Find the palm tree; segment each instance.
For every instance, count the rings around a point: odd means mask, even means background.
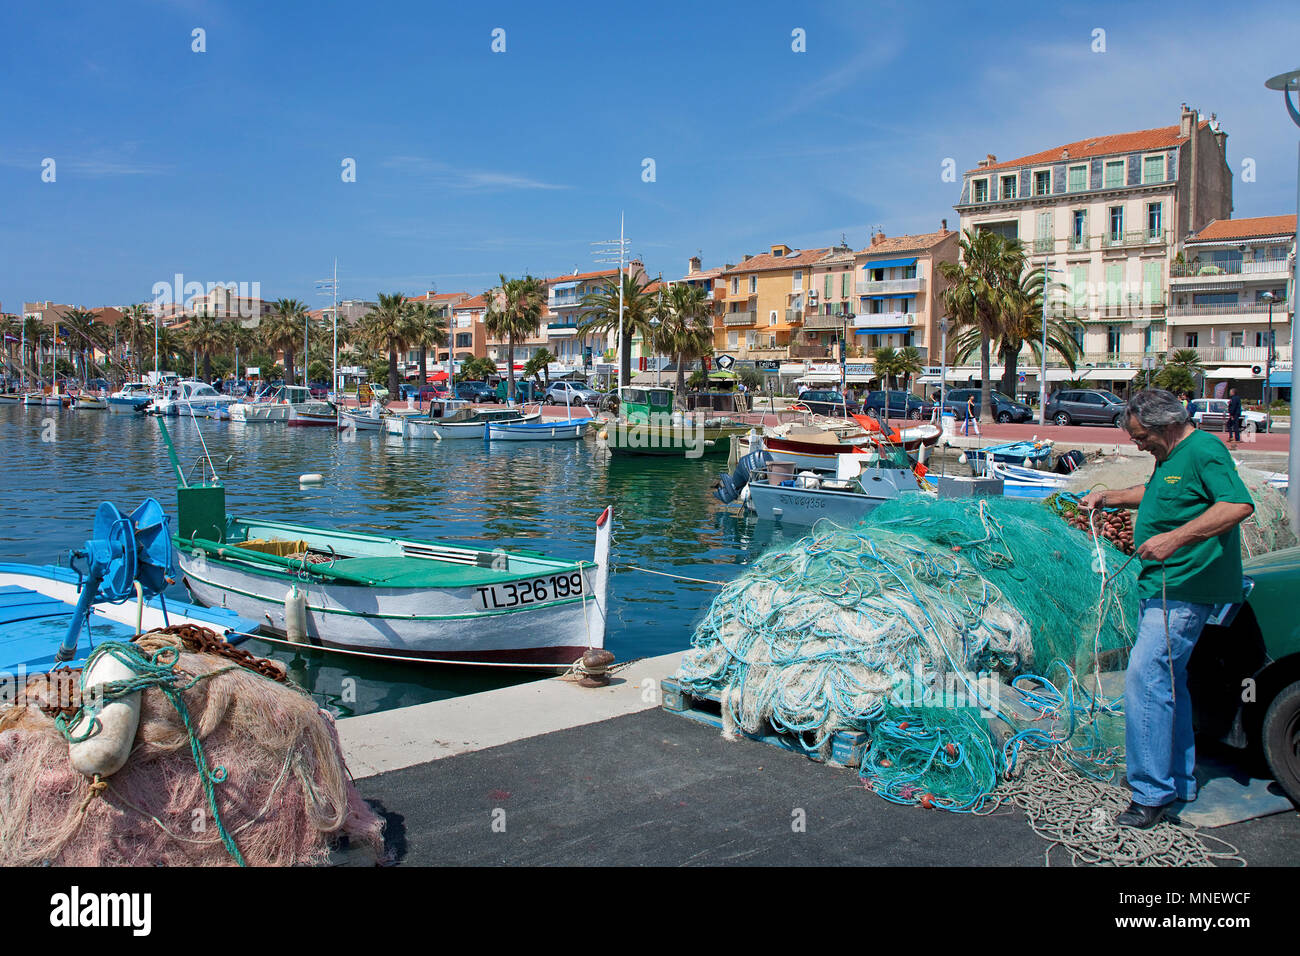
[[[205,315],[192,320],[188,330],[188,343],[190,348],[202,356],[204,380],[210,382],[212,378],[212,365],[211,360],[213,353],[225,353],[229,340],[225,325],[216,319]]]
[[[898,350],[896,361],[896,374],[903,377],[903,390],[910,390],[911,377],[921,374],[924,368],[922,357],[918,349],[909,345]]]
[[[16,317],[8,314],[0,314],[0,341],[4,346],[3,350],[6,357],[6,363],[12,365],[16,341],[10,340],[19,340],[18,329],[19,329]]]
[[[59,320],[59,326],[63,332],[68,348],[70,360],[75,354],[80,360],[81,374],[83,379],[91,378],[88,361],[88,353],[93,356],[94,349],[100,345],[98,330],[95,325],[95,314],[86,310],[78,308],[69,310]]]
[[[891,379],[900,374],[899,369],[900,358],[897,350],[892,347],[885,346],[876,349],[873,355],[873,374],[881,380],[886,391],[890,388]]]
[[[543,347],[526,362],[523,371],[524,378],[533,377],[544,389],[549,387],[549,365],[558,358]]]
[[[39,368],[40,343],[46,332],[46,328],[41,319],[33,318],[24,318],[22,336],[26,343],[27,356],[23,361],[27,367],[34,372]]]
[[[358,323],[357,337],[366,346],[380,353],[388,352],[388,387],[390,395],[397,397],[400,381],[397,364],[398,351],[405,348],[406,338],[410,330],[405,296],[401,293],[384,294],[378,293],[379,306],[366,314]]]
[[[437,348],[447,344],[450,337],[439,315],[425,302],[408,303],[406,346],[419,349],[420,384],[423,385],[427,376],[427,351],[429,347]]]
[[[294,384],[294,365],[295,349],[297,342],[302,340],[307,319],[307,310],[305,304],[295,299],[286,299],[282,298],[273,303],[269,316],[261,321],[259,329],[263,344],[273,352],[284,351],[285,384]]]
[[[141,368],[140,359],[140,342],[147,342],[147,352],[152,352],[153,338],[153,318],[147,305],[137,304],[127,308],[124,313],[124,321],[121,327],[122,337],[129,342],[131,359],[130,364],[134,377],[139,377]]]
[[[686,389],[685,364],[712,355],[713,347],[712,313],[705,288],[678,283],[668,289],[666,306],[658,336],[661,350],[674,356],[676,368],[676,392],[679,399],[683,399]]]
[[[501,273],[501,285],[485,293],[487,305],[485,328],[489,336],[507,341],[508,398],[512,403],[515,397],[514,354],[516,341],[537,334],[546,303],[546,288],[542,281],[530,275],[509,280]]]
[[[981,360],[981,409],[991,409],[990,352],[991,342],[1000,336],[1004,326],[1006,293],[1018,286],[1025,264],[1024,247],[1018,239],[1009,240],[992,232],[966,230],[959,244],[960,258],[959,263],[939,263],[940,274],[951,284],[943,292],[943,304],[959,329],[972,328],[978,336]]]
[[[1003,375],[1000,387],[1003,394],[1014,395],[1019,354],[1026,343],[1030,348],[1035,364],[1042,364],[1043,300],[1046,272],[1042,267],[1035,267],[1024,274],[1015,286],[1004,290],[1000,298],[1001,318],[994,342],[1003,365]],[[1074,314],[1049,315],[1047,321],[1047,347],[1061,356],[1070,370],[1074,370],[1082,351],[1073,333],[1083,325]],[[954,339],[954,354],[958,361],[966,361],[981,344],[980,329],[968,326]],[[1049,284],[1047,290],[1050,295],[1052,288]]]
[[[1184,392],[1195,393],[1197,389],[1196,378],[1204,375],[1205,370],[1198,351],[1191,348],[1177,349],[1170,354],[1165,364],[1155,377],[1155,384],[1177,394]]]
[[[643,341],[650,341],[654,334],[650,321],[657,304],[655,297],[645,292],[648,284],[642,272],[634,275],[621,275],[621,286],[623,297],[622,344],[620,359],[621,377],[625,383],[631,379],[631,352],[633,338],[639,335]],[[583,309],[579,315],[579,333],[583,335],[598,331],[606,332],[619,329],[620,282],[611,278],[599,289],[583,297]]]

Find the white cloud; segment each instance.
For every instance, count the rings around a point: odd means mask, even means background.
[[[446,163],[416,156],[398,156],[383,161],[380,166],[420,176],[430,185],[472,191],[539,190],[563,190],[573,188],[566,185],[543,182],[526,176],[492,170],[456,168]]]

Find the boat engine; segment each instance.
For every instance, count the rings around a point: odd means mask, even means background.
[[[731,504],[739,498],[742,491],[748,484],[752,473],[765,467],[771,460],[770,454],[763,448],[742,457],[731,475],[722,475],[714,492],[715,497],[725,504]]]

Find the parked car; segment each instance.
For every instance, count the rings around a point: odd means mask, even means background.
[[[459,383],[455,387],[455,394],[458,399],[478,403],[488,403],[496,401],[495,390],[485,382],[479,381],[468,381]]]
[[[861,403],[864,410],[872,410],[879,416],[886,415],[890,418],[905,418],[920,420],[929,416],[934,408],[934,404],[906,391],[898,390],[880,390],[868,392]]]
[[[1189,414],[1198,428],[1210,430],[1226,430],[1228,426],[1228,399],[1195,399],[1189,405]],[[1268,431],[1268,417],[1265,413],[1242,408],[1242,430],[1246,432]]]
[[[1223,620],[1211,619],[1198,640],[1188,665],[1188,683],[1198,738],[1220,741],[1265,761],[1282,789],[1293,802],[1300,803],[1300,632],[1295,628],[1295,596],[1300,586],[1300,547],[1255,556],[1242,563],[1249,589],[1243,605],[1230,605]]]
[[[809,390],[802,393],[797,401],[814,413],[833,416],[840,416],[858,414],[862,411],[862,406],[854,401],[847,401],[843,395],[837,390]]]
[[[989,396],[992,404],[991,417],[996,421],[1002,423],[1022,423],[1032,420],[1034,413],[1029,406],[994,389]],[[944,409],[953,414],[960,421],[966,417],[969,399],[973,398],[975,408],[981,409],[981,389],[977,388],[947,389],[944,398]],[[980,417],[984,418],[985,412],[980,411]]]
[[[329,387],[327,383],[321,382],[313,382],[309,384],[309,393],[312,399],[324,400],[328,397]]]
[[[1120,428],[1124,427],[1127,415],[1126,402],[1109,391],[1090,389],[1071,389],[1057,392],[1050,397],[1046,409],[1046,418],[1057,425],[1086,424],[1105,424]]]
[[[583,384],[567,381],[553,382],[545,393],[545,399],[548,403],[570,405],[586,405],[594,408],[598,405],[600,398],[599,393]]]

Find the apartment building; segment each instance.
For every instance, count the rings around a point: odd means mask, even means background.
[[[452,349],[456,363],[470,358],[487,356],[487,338],[485,326],[486,308],[486,300],[482,294],[461,301],[452,307]]]
[[[1273,342],[1273,387],[1290,388],[1292,367],[1291,316],[1294,310],[1294,289],[1290,288],[1294,270],[1296,215],[1212,221],[1186,241],[1170,272],[1171,301],[1168,314],[1170,349],[1195,349],[1205,367],[1207,389],[1222,381],[1238,385],[1244,397],[1261,398],[1269,364],[1269,342]]]
[[[617,346],[617,331],[613,330],[582,335],[578,330],[585,296],[619,280],[619,269],[613,268],[582,273],[576,272],[546,279],[550,315],[543,324],[543,344],[556,356],[558,365],[564,367],[556,372],[578,371],[592,367]],[[627,267],[629,275],[645,280],[644,264],[639,260],[632,260]]]
[[[856,309],[853,330],[864,355],[869,355],[881,347],[915,347],[927,364],[938,365],[942,342],[940,321],[944,314],[942,294],[948,284],[938,271],[941,263],[956,263],[959,252],[958,233],[947,228],[947,220],[943,220],[939,232],[889,237],[882,232],[875,235],[870,246],[854,254]]]
[[[765,254],[745,255],[740,263],[724,269],[715,279],[714,294],[721,307],[715,317],[715,350],[740,360],[777,361],[790,358],[792,345],[800,345],[795,337],[803,327],[806,303],[812,280],[813,267],[832,250],[828,247],[797,251],[784,244],[775,244]]]
[[[1213,115],[1206,121],[1184,104],[1176,126],[1092,137],[999,163],[992,154],[964,174],[957,210],[962,230],[988,230],[1023,241],[1031,266],[1051,266],[1054,280],[1068,288],[1060,307],[1081,319],[1085,327],[1078,335],[1090,379],[1117,385],[1133,378],[1145,359],[1161,357],[1169,348],[1167,278],[1182,241],[1214,220],[1231,217],[1233,180],[1226,159],[1226,137]]]

